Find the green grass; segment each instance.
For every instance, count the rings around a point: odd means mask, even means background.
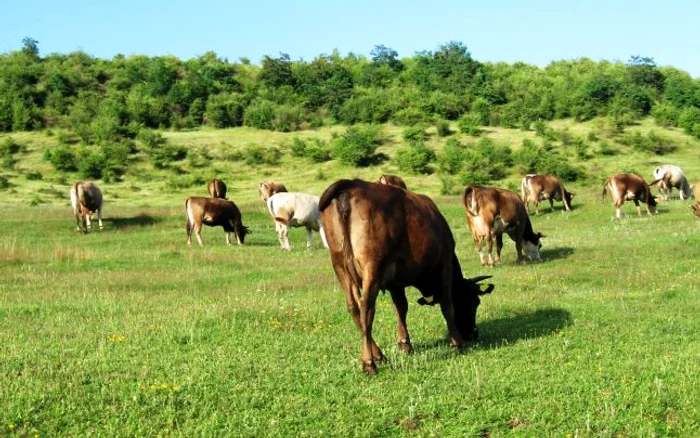
[[[433,196],[452,227],[465,275],[493,274],[496,291],[483,299],[477,318],[482,339],[460,355],[451,350],[440,310],[415,305],[419,292],[410,289],[408,322],[415,353],[406,356],[395,347],[395,318],[389,295],[379,296],[374,335],[389,359],[375,378],[364,375],[360,368],[360,337],[345,309],[344,299],[318,235],[314,234],[315,249],[306,252],[304,230],[291,230],[292,253],[280,251],[273,225],[254,189],[259,181],[272,175],[299,190],[318,193],[335,178],[355,175],[374,180],[382,172],[395,170],[389,165],[359,170],[344,169],[333,162],[322,164],[326,179],[314,179],[318,166],[284,157],[292,167],[241,169],[224,177],[252,232],[243,247],[226,247],[222,228],[204,228],[204,248],[185,246],[183,200],[187,194],[205,194],[205,187],[169,191],[161,179],[101,185],[105,194],[105,230],[84,235],[76,233],[65,186],[47,169],[41,182],[12,177],[14,187],[1,193],[0,230],[0,436],[422,436],[700,436],[700,345],[699,328],[700,225],[683,201],[662,202],[657,217],[637,217],[633,205],[624,204],[625,218],[616,222],[610,200],[600,201],[600,184],[581,183],[570,188],[579,194],[570,213],[561,213],[561,204],[532,219],[535,230],[544,233],[543,264],[516,265],[514,244],[506,238],[502,266],[481,268],[457,197],[439,195],[437,176],[407,178],[409,186]],[[698,180],[697,144],[692,142],[664,161],[677,163]],[[648,156],[615,156],[618,166],[637,166],[648,174],[653,167]],[[30,170],[41,140],[27,134],[32,150],[16,167]],[[221,134],[240,147],[234,130],[208,133],[216,144]],[[31,208],[26,202],[39,188],[46,201]],[[598,160],[587,164],[609,172],[616,163]],[[198,147],[196,132],[173,135]],[[277,134],[260,133],[259,143],[278,142]],[[229,172],[239,164],[211,164]]]

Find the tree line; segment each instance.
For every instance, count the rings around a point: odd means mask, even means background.
[[[416,52],[414,56],[400,59],[395,50],[378,44],[368,57],[351,54],[343,57],[337,51],[308,61],[291,59],[287,54],[263,57],[259,66],[244,58],[232,63],[210,52],[185,61],[172,56],[117,55],[111,60],[95,58],[81,51],[40,56],[38,41],[25,37],[19,50],[0,55],[0,132],[8,132],[61,128],[72,132],[87,144],[136,137],[143,128],[180,130],[206,126],[221,128],[244,126],[288,132],[331,124],[377,124],[389,122],[407,126],[457,120],[462,128],[489,126],[529,129],[537,122],[570,117],[582,122],[602,115],[623,126],[650,115],[661,125],[682,127],[688,133],[700,138],[700,80],[674,67],[658,67],[651,58],[633,55],[627,63],[583,59],[555,61],[542,68],[522,63],[486,63],[473,58],[464,43],[451,41],[432,51]]]

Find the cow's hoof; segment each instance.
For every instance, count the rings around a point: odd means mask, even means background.
[[[376,375],[377,373],[377,368],[373,361],[370,363],[363,363],[362,367],[363,371],[364,372],[369,375]]]
[[[412,353],[412,346],[410,342],[406,341],[399,341],[398,344],[399,349],[405,353],[408,354]]]

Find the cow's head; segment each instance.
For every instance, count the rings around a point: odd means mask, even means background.
[[[476,321],[477,310],[480,303],[480,296],[492,292],[494,288],[494,284],[488,284],[483,290],[479,282],[492,277],[490,275],[471,278],[462,278],[454,285],[453,298],[455,317],[459,332],[465,340],[476,341],[479,337]]]
[[[266,202],[269,197],[273,195],[273,190],[270,183],[266,181],[265,181],[259,184],[259,190],[260,196],[262,201]]]
[[[565,190],[564,192],[565,200],[566,198],[566,202],[570,207],[573,198],[576,194]]]
[[[542,245],[540,240],[546,236],[539,232],[534,234],[534,240],[532,241],[525,239],[523,240],[522,247],[524,255],[533,262],[541,262],[541,256],[540,252]]]
[[[695,216],[697,216],[699,219],[700,217],[700,202],[696,202],[696,203],[690,206]]]

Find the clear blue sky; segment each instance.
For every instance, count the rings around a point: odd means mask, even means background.
[[[419,2],[386,0],[275,0],[259,1],[211,0],[207,1],[185,0],[7,0],[1,8],[0,53],[21,49],[24,36],[38,40],[41,55],[81,50],[95,57],[109,59],[117,54],[172,55],[184,60],[212,51],[231,62],[245,57],[258,64],[264,55],[276,56],[286,52],[292,59],[309,61],[321,54],[330,54],[335,48],[344,56],[351,52],[360,55],[369,55],[374,46],[382,44],[397,51],[400,57],[409,57],[422,50],[432,50],[452,40],[465,43],[475,60],[486,62],[524,62],[544,67],[552,61],[587,57],[594,60],[627,61],[633,55],[652,57],[659,66],[673,66],[700,78],[700,0],[577,1],[559,0],[502,1],[436,0]]]

